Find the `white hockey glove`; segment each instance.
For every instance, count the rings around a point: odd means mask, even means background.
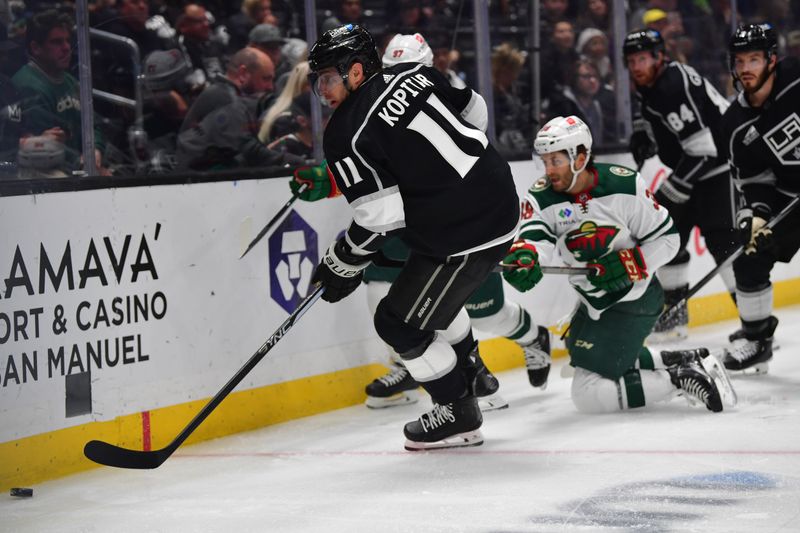
[[[736,218],[742,244],[745,246],[745,255],[752,255],[769,249],[774,246],[773,235],[772,230],[766,226],[769,214],[759,208],[753,209],[748,207],[740,210],[737,214]]]

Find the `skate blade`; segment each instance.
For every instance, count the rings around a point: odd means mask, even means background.
[[[728,372],[724,366],[714,353],[710,353],[709,355],[701,359],[701,364],[706,371],[712,378],[717,387],[723,404],[729,407],[735,407],[738,402],[738,397],[732,384]]]
[[[762,362],[754,365],[750,367],[742,369],[727,369],[728,373],[738,376],[760,375],[767,374],[769,369],[769,362]]]
[[[498,410],[508,408],[509,406],[508,402],[498,394],[492,394],[492,395],[478,398],[478,405],[481,411],[484,412]]]
[[[671,330],[660,332],[652,332],[646,339],[646,343],[661,344],[684,340],[688,338],[688,331],[684,325]]]
[[[431,442],[418,442],[407,439],[405,445],[405,449],[409,451],[420,451],[452,448],[478,446],[483,444],[483,436],[480,430],[475,430],[468,432],[460,433],[439,441]]]
[[[367,396],[365,403],[366,406],[371,409],[380,409],[417,403],[419,400],[419,394],[415,391],[405,391],[385,398],[379,397]]]

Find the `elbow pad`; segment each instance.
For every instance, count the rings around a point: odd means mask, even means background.
[[[461,117],[474,126],[480,129],[481,131],[486,132],[488,125],[488,109],[485,101],[482,96],[477,93],[473,90],[471,99],[465,108],[461,111]]]

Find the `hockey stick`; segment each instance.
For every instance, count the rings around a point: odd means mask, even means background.
[[[732,263],[744,252],[746,245],[741,245],[722,262],[713,269],[687,292],[685,296],[664,311],[661,316],[665,320],[671,317],[676,311],[680,307],[686,304],[690,298],[694,295],[701,289],[722,270],[733,264]],[[766,224],[765,228],[771,229],[787,216],[800,202],[800,196],[793,199],[782,211]]]
[[[595,270],[590,267],[580,267],[558,266],[539,266],[544,274],[576,275],[589,275]],[[513,265],[500,263],[493,271],[496,272],[503,272],[515,270],[520,267]]]
[[[308,183],[303,183],[298,189],[296,194],[293,194],[292,196],[268,223],[264,226],[253,240],[249,244],[246,249],[241,255],[239,259],[243,258],[266,234],[273,226],[285,213],[298,198],[301,193],[305,191],[308,187]]]
[[[320,285],[315,285],[313,290],[298,306],[281,325],[262,345],[245,364],[166,447],[158,450],[144,451],[127,449],[101,441],[95,440],[89,441],[84,448],[84,453],[87,458],[99,464],[121,468],[138,469],[153,469],[158,467],[173,454],[176,450],[214,410],[223,400],[262,359],[292,327],[297,320],[318,300],[324,291]]]
[[[542,272],[546,274],[575,275],[590,275],[594,270],[590,267],[547,266],[540,266]],[[387,268],[401,268],[405,265],[405,261],[393,259],[386,256],[380,251],[373,256],[372,261],[375,266]],[[501,273],[507,271],[511,271],[520,268],[516,265],[499,263],[491,272]]]

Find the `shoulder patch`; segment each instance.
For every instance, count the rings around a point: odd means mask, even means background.
[[[539,192],[545,190],[551,186],[550,179],[545,176],[537,179],[531,187],[530,190],[534,192]]]
[[[609,169],[610,172],[619,176],[627,177],[628,176],[632,176],[635,174],[633,171],[623,167],[615,166],[610,166]]]

